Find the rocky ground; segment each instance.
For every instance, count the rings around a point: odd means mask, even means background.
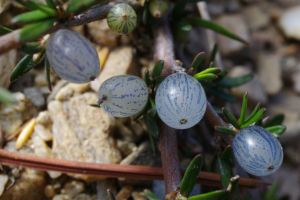
[[[114,75],[129,74],[140,76],[146,69],[150,70],[154,67],[153,42],[148,28],[141,26],[129,35],[117,35],[108,28],[106,20],[103,20],[72,29],[90,39],[97,49],[101,62],[102,71],[97,79],[88,84],[77,85],[61,80],[52,70],[50,79],[54,87],[51,93],[47,88],[43,70],[43,62],[22,78],[10,85],[9,81],[10,73],[25,54],[17,48],[0,56],[0,86],[11,90],[19,103],[12,105],[0,105],[0,125],[5,137],[13,136],[24,123],[36,116],[36,124],[30,138],[20,149],[16,149],[16,138],[12,138],[3,148],[10,151],[39,156],[87,162],[133,165],[161,166],[160,157],[153,154],[145,126],[142,121],[132,122],[131,118],[112,118],[101,109],[88,106],[97,102],[97,91],[103,81]],[[249,47],[217,34],[218,45],[224,66],[229,72],[228,76],[235,77],[254,72],[254,79],[245,85],[230,89],[229,93],[240,99],[247,90],[250,102],[249,113],[258,101],[268,109],[267,115],[285,114],[285,119],[283,124],[287,126],[287,132],[280,138],[284,151],[284,163],[278,171],[265,179],[269,181],[278,181],[281,185],[278,196],[286,195],[293,199],[300,199],[300,161],[299,157],[300,121],[300,48],[300,2],[296,0],[209,0],[207,3],[209,12],[213,20],[227,28],[249,42]],[[122,199],[146,200],[143,189],[150,189],[163,199],[163,181],[141,181],[125,179],[108,179],[83,175],[66,174],[3,166],[3,172],[0,176],[0,190],[3,194],[0,199],[42,199],[65,200],[69,199],[84,200],[95,199],[108,200],[105,189],[109,188]],[[181,164],[186,167],[193,156],[200,153],[206,155],[204,168],[208,171],[213,155],[213,139],[211,135],[198,135],[199,126],[178,134]],[[204,51],[209,55],[204,28],[194,27],[191,33],[190,43],[182,44],[176,43],[176,57],[182,61],[184,67],[188,67],[197,53]],[[12,28],[19,27],[10,23],[11,18],[24,10],[13,1],[0,1],[0,25]],[[240,112],[241,102],[227,105],[237,116]],[[257,190],[249,192],[255,199],[259,199]],[[196,6],[191,4],[186,8],[197,13]],[[200,194],[201,188],[198,184],[194,191]],[[202,191],[210,191],[210,187],[202,187]],[[212,132],[202,121],[200,125]],[[237,168],[238,174],[243,173]]]

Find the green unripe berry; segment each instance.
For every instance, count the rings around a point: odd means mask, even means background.
[[[169,13],[170,7],[170,1],[168,0],[152,0],[150,1],[149,10],[152,15],[153,16],[157,18],[159,18],[163,17]]]
[[[131,32],[136,26],[137,21],[137,17],[136,13],[132,7],[124,3],[123,3],[115,5],[111,8],[108,14],[107,19],[108,27],[109,25],[110,29],[117,33],[122,34],[127,34]]]

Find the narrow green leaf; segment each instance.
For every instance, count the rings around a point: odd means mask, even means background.
[[[154,79],[158,76],[160,76],[163,70],[164,65],[164,61],[163,60],[159,60],[161,61],[158,61],[154,67],[153,71],[152,72],[152,78]]]
[[[150,79],[149,72],[147,69],[144,74],[144,80],[147,86],[149,86],[153,83],[151,83],[152,81]]]
[[[20,14],[21,15],[18,15],[12,19],[12,23],[21,22],[28,22],[41,20],[46,19],[51,17],[55,17],[57,15],[51,15],[40,10],[36,10],[32,11]]]
[[[156,107],[154,101],[150,96],[149,99],[149,100],[151,108],[149,112],[148,111],[147,115],[149,119],[154,119],[157,111],[156,112]]]
[[[188,2],[188,0],[177,0],[174,6],[174,8],[172,12],[172,16],[174,21],[178,20],[181,16],[183,14],[185,7]]]
[[[261,103],[259,102],[254,109],[250,115],[247,119],[246,121],[247,121],[255,115],[260,108],[261,107]]]
[[[223,159],[219,157],[218,156],[219,167],[221,179],[221,184],[222,182],[223,187],[227,188],[230,182],[231,176],[231,172],[230,165],[228,161],[228,159]]]
[[[21,50],[26,53],[29,54],[34,54],[39,52],[43,49],[43,45],[42,45],[38,42],[29,42],[25,43],[25,44],[21,46]]]
[[[221,73],[221,69],[219,68],[209,68],[207,69],[206,69],[198,73],[198,74],[202,74],[200,75],[209,73],[216,74],[217,75]]]
[[[54,9],[56,9],[56,3],[52,0],[46,0],[47,5],[51,8]]]
[[[116,200],[111,190],[109,189],[107,189],[107,192],[109,200]]]
[[[50,65],[49,61],[47,57],[47,54],[45,57],[45,68],[44,66],[45,77],[49,91],[52,91],[52,88],[50,78]],[[97,104],[99,107],[101,106]]]
[[[277,182],[275,182],[264,195],[263,197],[265,197],[262,199],[267,200],[273,200],[277,199],[277,195],[276,195],[278,191],[279,187],[279,183]]]
[[[239,128],[238,125],[238,123],[235,117],[230,113],[228,109],[224,107],[225,108],[222,108],[223,113],[225,117],[228,121],[230,123],[237,129]]]
[[[248,93],[247,90],[243,97],[243,100],[241,113],[239,121],[239,126],[243,125],[243,124],[245,121],[247,110],[247,103],[248,97]]]
[[[234,137],[236,133],[235,132],[235,131],[229,128],[220,126],[215,126],[215,130],[216,130],[221,133],[228,135],[233,135]]]
[[[101,108],[101,106],[97,104],[90,104],[91,107],[100,108]]]
[[[147,109],[148,107],[149,99],[148,99],[146,104],[143,108],[143,109],[138,112],[133,118],[133,121],[136,121],[137,120],[145,114],[146,114]]]
[[[153,194],[150,190],[144,190],[145,195],[146,195],[149,200],[161,200]]]
[[[11,82],[15,81],[23,76],[28,72],[34,67],[36,66],[39,61],[40,60],[34,61],[33,60],[33,55],[32,55],[29,54],[24,57],[23,58],[17,65],[14,69],[12,73],[10,78],[10,82]]]
[[[224,78],[225,78],[227,74],[227,70],[225,68],[223,71],[222,70],[220,74],[218,74],[218,79],[214,80],[215,83],[219,82]]]
[[[228,198],[225,199],[231,200],[233,199],[236,192],[237,191],[240,177],[238,176],[234,176],[236,177],[233,177],[230,179],[231,189],[229,192],[229,194]]]
[[[197,73],[199,74],[196,74],[193,76],[196,80],[201,81],[209,81],[217,79],[219,77],[216,75],[211,73],[201,74]]]
[[[156,138],[160,137],[159,136],[159,132],[157,124],[156,119],[149,119],[147,116],[147,114],[144,114],[144,118],[145,122],[148,132]]]
[[[175,20],[174,24],[179,30],[186,31],[190,31],[192,28],[192,26],[188,23],[184,21],[180,20],[176,21]]]
[[[267,130],[274,134],[279,135],[281,135],[285,132],[286,128],[285,126],[279,125],[275,125],[277,126],[267,127],[266,130]]]
[[[222,79],[222,80],[217,83],[217,86],[221,87],[225,87],[229,88],[233,87],[237,87],[241,85],[245,84],[253,79],[254,75],[255,74],[251,73],[240,77],[236,77],[230,78],[226,77]]]
[[[215,191],[208,193],[195,196],[189,197],[188,200],[218,200],[223,198],[227,196],[228,196],[229,192],[226,190],[217,190],[219,191]]]
[[[186,18],[186,22],[187,21],[192,24],[200,26],[206,28],[210,29],[218,33],[226,36],[230,38],[241,42],[247,45],[249,44],[248,42],[236,35],[229,30],[216,23],[212,21],[207,20],[196,17],[192,17],[190,18]]]
[[[157,155],[158,155],[156,142],[154,136],[152,134],[148,133],[150,138],[152,149],[154,154]]]
[[[212,61],[213,63],[215,61],[215,57],[218,51],[218,46],[219,45],[215,44],[211,53],[210,58],[208,64],[208,69],[210,66]]]
[[[15,100],[13,96],[9,91],[4,88],[0,87],[0,103],[6,104],[10,104],[15,103]]]
[[[0,36],[4,35],[8,33],[12,32],[14,31],[5,27],[0,27]]]
[[[206,89],[210,88],[215,87],[215,84],[212,82],[208,82],[200,81],[201,84],[204,89]]]
[[[196,56],[193,61],[190,67],[193,68],[194,68],[194,69],[196,73],[196,70],[200,67],[201,63],[204,58],[205,54],[206,53],[202,52],[197,55]]]
[[[22,42],[29,41],[31,41],[35,39],[40,36],[53,26],[53,24],[55,21],[55,19],[53,18],[49,19],[48,19],[40,21],[27,25],[22,28],[20,32],[20,36],[19,40]]]
[[[212,94],[221,99],[229,102],[236,103],[237,101],[237,99],[233,96],[218,89],[212,88],[207,89],[205,90],[209,92]]]
[[[212,106],[214,110],[217,114],[222,114],[223,112],[222,113],[222,108],[214,106]]]
[[[167,76],[157,76],[155,79],[157,83],[161,83],[166,77]]]
[[[143,20],[143,24],[146,25],[148,20],[149,12],[149,7],[150,1],[145,1],[143,13],[142,20]]]
[[[283,123],[284,119],[284,115],[282,114],[278,115],[275,116],[270,118],[269,122],[267,123],[265,127],[275,126],[277,125],[281,125]]]
[[[68,6],[67,13],[70,14],[70,13],[79,14],[89,9],[93,6],[99,4],[108,2],[108,0],[76,0],[71,0],[68,2]]]
[[[202,164],[203,160],[201,155],[197,155],[190,163],[185,173],[181,183],[180,190],[181,194],[186,197],[190,196],[189,195],[192,191],[195,185],[200,172],[202,167]]]
[[[26,7],[32,10],[40,10],[52,16],[57,16],[57,14],[56,10],[53,9],[42,3],[30,0],[16,0],[17,2]]]
[[[232,156],[232,149],[230,145],[228,145],[221,155],[220,158],[223,159],[230,159]]]
[[[262,117],[266,110],[265,108],[261,108],[257,113],[250,118],[246,119],[248,120],[239,128],[243,128],[250,125],[251,124],[252,124],[257,121]]]

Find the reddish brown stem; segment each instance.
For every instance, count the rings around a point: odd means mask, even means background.
[[[168,126],[160,120],[159,124],[160,140],[160,147],[162,160],[163,172],[164,170],[165,190],[166,194],[170,194],[175,191],[180,187],[181,179],[182,178],[179,163],[178,151],[176,130]],[[163,18],[157,27],[154,28],[155,44],[155,58],[156,62],[160,60],[164,60],[164,67],[162,75],[168,76],[174,72],[176,67],[174,56],[173,38],[170,30],[170,26],[167,18]]]

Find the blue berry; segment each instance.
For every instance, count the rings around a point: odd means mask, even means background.
[[[65,29],[60,30],[51,34],[47,42],[46,47],[46,54],[51,66],[56,73],[62,78],[70,82],[77,83],[85,83],[89,82],[94,79],[99,75],[100,69],[100,62],[97,51],[88,39],[81,35],[73,31]]]
[[[234,138],[232,147],[235,157],[240,166],[246,171],[251,174],[258,176],[265,176],[273,173],[279,168],[282,163],[283,159],[283,151],[280,143],[276,137],[272,133],[265,129],[259,126],[249,126],[242,129],[238,132]]]
[[[98,95],[99,100],[98,102],[105,111],[116,117],[126,117],[131,116],[135,114],[141,110],[146,105],[148,97],[148,89],[144,81],[140,78],[136,76],[130,75],[120,75],[118,76],[114,76],[110,78],[103,82],[99,90]]]
[[[207,101],[206,96],[204,90],[199,82],[191,76],[184,73],[177,73],[171,75],[164,79],[162,83],[158,87],[155,98],[155,103],[158,115],[164,123],[173,128],[180,129],[186,129],[191,127],[197,124],[203,117],[206,110]]]

